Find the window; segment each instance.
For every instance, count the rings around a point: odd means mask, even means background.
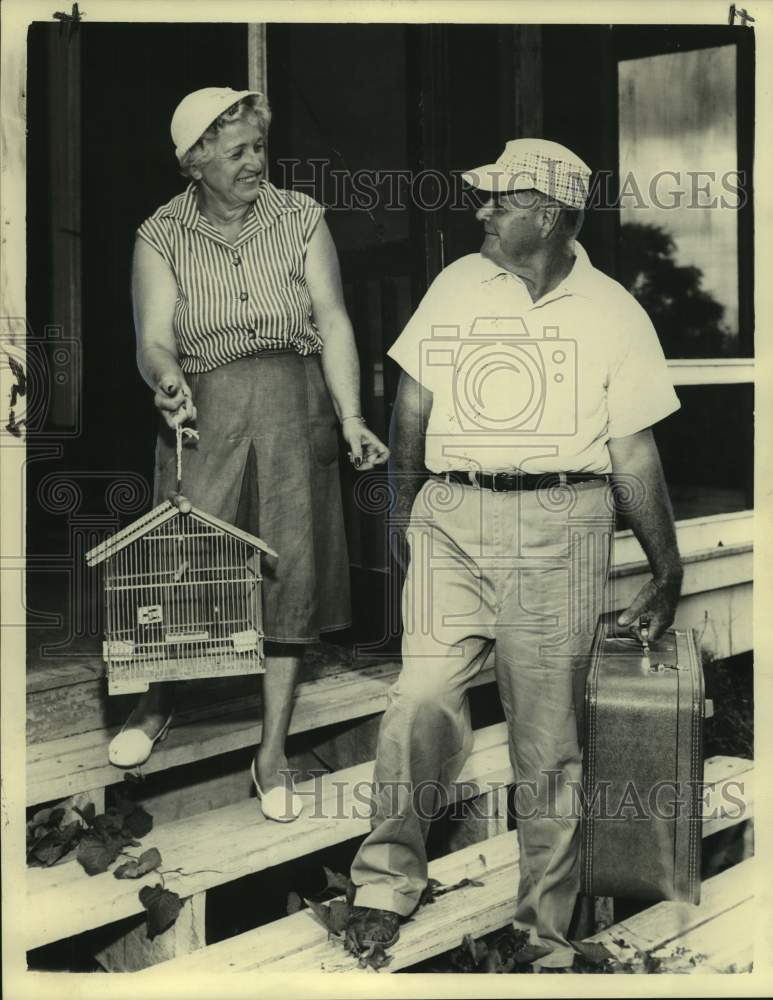
[[[652,318],[672,372],[683,410],[655,428],[678,520],[740,511],[752,507],[753,433],[753,267],[752,224],[753,32],[748,29],[679,28],[616,30],[618,126],[617,130],[619,222],[617,245],[617,278],[637,297]]]

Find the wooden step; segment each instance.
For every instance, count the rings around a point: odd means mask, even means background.
[[[156,846],[162,855],[164,868],[178,868],[196,875],[166,875],[167,887],[187,898],[213,887],[367,833],[370,827],[367,803],[374,765],[372,761],[297,785],[306,802],[304,814],[292,824],[277,824],[264,819],[254,798],[155,828],[143,841],[143,848]],[[88,878],[75,860],[49,868],[32,868],[27,870],[28,900],[37,920],[28,924],[26,947],[31,948],[142,912],[136,893],[142,885],[158,882],[157,874],[138,881],[117,881],[110,872]],[[455,787],[466,798],[474,794],[473,783],[485,792],[512,780],[503,723],[476,732],[475,746]]]
[[[107,756],[108,745],[117,728],[98,730],[29,745],[27,749],[27,804],[32,805],[102,788],[123,781],[124,771],[109,764]],[[400,664],[392,661],[343,671],[298,684],[290,733],[297,733],[382,712],[386,704],[387,692],[399,674]],[[157,746],[150,758],[142,767],[142,772],[148,774],[255,745],[261,740],[262,720],[258,718],[256,706],[238,711],[223,718],[203,719],[173,725],[167,740]],[[471,686],[489,683],[494,679],[492,666],[486,665]]]
[[[760,870],[750,858],[705,881],[702,886],[701,904],[696,907],[686,903],[661,902],[593,936],[590,940],[604,944],[613,955],[625,963],[635,960],[636,950],[645,951],[662,963],[661,970],[669,972],[727,972],[732,965],[733,971],[742,972],[751,969],[755,920],[754,899],[756,879]]]
[[[670,971],[724,971],[733,962],[741,972],[751,963],[748,941],[744,940],[743,919],[748,921],[753,901],[753,864],[751,859],[705,882],[700,907],[676,903],[660,903],[590,939],[604,944],[624,962],[636,957],[636,947],[653,952]],[[389,952],[393,958],[383,971],[395,972],[459,946],[467,933],[477,938],[507,926],[512,920],[518,876],[518,847],[515,833],[506,833],[430,863],[429,875],[446,886],[468,878],[484,884],[463,887],[440,897],[402,926],[399,941]],[[358,970],[357,959],[345,951],[341,941],[332,938],[308,909],[146,971],[159,975],[172,974],[176,976],[230,972],[292,973],[305,972],[342,972]],[[622,937],[630,946],[614,945]]]
[[[145,838],[142,847],[156,846],[160,851],[166,868],[180,868],[191,875],[166,875],[167,886],[184,897],[202,897],[208,889],[369,832],[366,791],[372,776],[373,761],[322,777],[316,785],[309,781],[298,786],[307,799],[306,810],[299,820],[286,826],[265,821],[252,800],[161,826]],[[88,878],[75,860],[47,869],[27,870],[28,902],[37,919],[28,923],[26,945],[29,949],[142,912],[137,893],[141,885],[157,883],[157,874],[135,881],[115,880],[110,872]],[[512,781],[504,723],[477,732],[473,751],[456,785],[459,795],[468,797]],[[713,758],[706,763],[707,805],[714,811],[728,800],[728,788],[738,800],[752,775],[753,761],[729,758]],[[721,820],[726,827],[751,817],[751,810],[726,809]],[[704,828],[716,833],[718,818],[708,813]],[[473,845],[471,858],[481,851],[491,861],[487,851],[487,846]],[[302,924],[313,919],[307,911],[296,915]]]
[[[518,846],[515,832],[500,835],[480,844],[470,846],[430,863],[428,875],[447,886],[466,878],[485,883],[481,886],[463,887],[438,898],[434,903],[402,926],[399,943],[390,952],[394,957],[385,970],[394,972],[459,945],[466,933],[479,936],[503,927],[512,919],[518,875]],[[186,976],[190,974],[257,971],[276,973],[322,971],[352,971],[358,968],[357,959],[345,952],[341,941],[329,940],[327,931],[308,909],[153,968],[154,973]]]
[[[135,695],[109,696],[107,692],[106,668],[101,657],[101,643],[92,642],[70,652],[40,658],[41,635],[33,631],[28,638],[27,692],[26,715],[28,744],[58,739],[94,730],[111,729],[123,723],[136,699]],[[199,680],[181,685],[178,691],[180,720],[185,721],[225,714],[240,707],[258,711],[260,685],[253,675]],[[355,655],[355,647],[329,642],[318,642],[304,647],[299,682],[311,681],[340,672],[391,661],[396,663],[400,657]]]

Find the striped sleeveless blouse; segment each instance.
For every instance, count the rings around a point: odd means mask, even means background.
[[[149,243],[170,266],[177,280],[178,294],[173,321],[181,370],[186,373],[204,372],[262,350],[291,349],[304,356],[322,351],[322,341],[313,320],[311,298],[304,278],[304,262],[309,240],[325,209],[304,193],[279,189],[262,179],[257,198],[234,245],[229,244],[197,209],[195,183],[161,207],[138,228],[137,235]]]

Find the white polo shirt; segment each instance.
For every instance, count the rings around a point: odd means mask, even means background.
[[[523,280],[478,253],[465,256],[444,269],[432,284],[409,322],[388,353],[411,376],[434,395],[427,432],[425,461],[428,469],[439,473],[454,469],[497,471],[610,473],[611,467],[607,440],[640,432],[680,407],[656,332],[646,312],[621,285],[592,266],[584,249],[575,243],[576,263],[560,285],[534,303]]]

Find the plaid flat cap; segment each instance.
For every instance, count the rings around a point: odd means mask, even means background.
[[[563,145],[549,140],[524,138],[508,141],[504,150],[495,163],[483,165],[463,174],[463,179],[472,186],[485,191],[498,192],[535,189],[572,208],[583,208],[587,199],[591,170],[583,161]]]

